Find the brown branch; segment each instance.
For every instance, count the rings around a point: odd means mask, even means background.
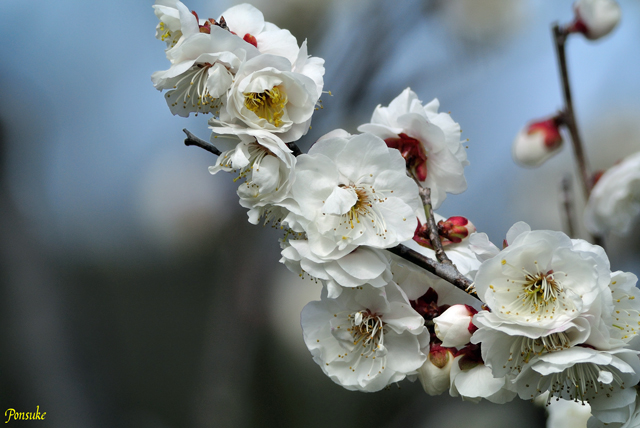
[[[570,238],[575,238],[575,231],[573,219],[574,203],[572,195],[572,191],[571,178],[569,174],[563,177],[561,184],[561,194],[563,209],[564,211],[567,229],[567,233]]]
[[[295,142],[290,142],[292,143],[286,143],[287,147],[292,150],[292,154],[296,157],[298,156],[303,153],[302,152]]]
[[[199,138],[193,134],[185,128],[183,131],[187,136],[184,142],[186,146],[196,146],[201,148],[209,152],[219,156],[222,152],[210,143]]]
[[[592,186],[592,182],[591,177],[588,171],[588,166],[581,138],[579,134],[573,108],[572,98],[566,59],[565,45],[568,34],[564,28],[560,28],[559,24],[554,24],[553,28],[553,32],[558,63],[560,70],[565,106],[562,113],[563,122],[567,127],[570,134],[575,155],[578,166],[584,194],[586,200],[588,200]]]
[[[437,226],[435,220],[430,196],[431,192],[430,188],[422,186],[418,178],[414,175],[412,171],[408,169],[407,172],[414,180],[419,188],[419,194],[423,204],[426,218],[427,220],[427,227],[430,241],[436,254],[437,260],[441,263],[451,265],[455,267],[446,254],[440,239]]]
[[[389,248],[387,250],[423,269],[447,281],[452,284],[457,288],[480,300],[477,294],[473,291],[472,282],[458,271],[453,264],[449,264],[441,263],[431,259],[404,245],[401,244],[395,247]]]
[[[578,130],[573,107],[572,98],[567,66],[565,46],[568,35],[570,34],[566,28],[562,28],[556,23],[552,28],[562,83],[565,106],[560,117],[567,128],[570,134],[584,194],[586,202],[588,201],[593,185],[593,181],[589,169],[584,150],[582,141]],[[604,241],[603,237],[593,235],[592,240],[595,244],[604,248]]]

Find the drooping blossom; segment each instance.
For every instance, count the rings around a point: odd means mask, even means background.
[[[460,140],[460,126],[446,113],[438,112],[439,102],[436,98],[424,106],[413,91],[407,88],[386,107],[377,106],[369,123],[359,126],[358,131],[372,133],[385,140],[388,146],[399,150],[406,161],[406,166],[423,186],[431,189],[431,199],[434,209],[438,208],[448,193],[458,194],[466,190],[467,184],[464,175],[464,168],[468,163],[465,149]]]
[[[638,393],[638,386],[631,388],[616,388],[610,396],[601,395],[590,402],[591,412],[592,416],[587,423],[587,428],[636,428],[640,427],[640,397]]]
[[[636,385],[640,379],[640,360],[637,352],[626,348],[604,351],[594,349],[590,347],[575,346],[570,348],[535,355],[528,364],[523,367],[522,372],[513,380],[519,395],[522,399],[531,399],[545,391],[549,391],[549,400],[553,397],[570,400],[585,402],[593,402],[599,397],[605,400],[616,396],[615,389],[625,389]]]
[[[264,131],[251,130],[239,136],[241,142],[233,148],[220,154],[215,165],[209,168],[211,175],[221,171],[238,173],[238,179],[245,179],[238,188],[238,195],[242,206],[249,209],[249,221],[253,224],[257,224],[267,208],[273,204],[280,203],[288,197],[292,183],[292,175],[296,160],[291,151],[277,136]]]
[[[532,122],[519,131],[512,144],[512,154],[513,158],[518,164],[528,167],[537,167],[541,165],[560,151],[563,141],[559,127],[560,123],[557,117]]]
[[[243,62],[258,55],[258,50],[253,46],[220,26],[214,25],[209,28],[208,33],[198,32],[192,35],[167,52],[167,56],[171,63],[171,67],[164,71],[158,71],[152,74],[152,81],[157,90],[168,90],[165,94],[165,98],[173,114],[186,117],[191,113],[211,113],[218,114],[220,107],[224,103],[235,74]],[[182,15],[188,14],[181,19],[186,21],[191,20],[197,24],[197,19],[193,14],[180,10]]]
[[[621,236],[629,233],[634,221],[640,213],[640,152],[628,156],[622,161],[605,172],[599,179],[593,188],[584,212],[584,224],[591,233],[600,234],[611,232]]]
[[[621,12],[620,7],[615,0],[577,0],[574,5],[574,9],[576,16],[575,22],[569,27],[569,31],[583,33],[588,40],[595,40],[607,35],[618,25],[621,17]]]
[[[301,316],[301,321],[305,343],[313,356],[314,360],[332,380],[347,389],[368,392],[378,391],[391,383],[397,382],[409,375],[415,375],[427,358],[425,354],[428,350],[429,336],[424,326],[424,320],[411,306],[406,296],[396,284],[392,282],[383,288],[375,288],[367,285],[351,289],[346,289],[335,299],[328,298],[324,287],[320,301],[311,302],[304,307]]]
[[[289,270],[302,276],[306,274],[323,281],[327,290],[328,298],[336,298],[341,294],[344,288],[351,288],[367,284],[377,288],[383,287],[392,280],[392,276],[389,256],[385,251],[363,246],[358,247],[346,255],[336,253],[329,257],[319,257],[311,251],[308,239],[289,239],[281,240],[282,249],[280,262],[284,264]]]

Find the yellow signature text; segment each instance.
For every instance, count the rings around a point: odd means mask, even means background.
[[[18,412],[14,409],[10,408],[5,411],[5,416],[6,420],[5,423],[8,423],[12,418],[15,420],[44,420],[47,412],[39,412],[39,404],[35,412]]]

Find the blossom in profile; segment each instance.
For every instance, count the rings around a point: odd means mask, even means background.
[[[281,241],[282,255],[281,261],[289,270],[302,276],[309,275],[314,278],[322,280],[327,290],[329,298],[336,298],[341,294],[344,288],[352,288],[367,284],[378,288],[383,287],[389,283],[393,277],[391,270],[389,255],[384,251],[364,246],[360,246],[346,255],[339,253],[329,257],[319,257],[310,250],[309,241],[304,239],[304,235],[294,239],[290,236]]]
[[[619,163],[613,166],[602,175],[593,188],[584,212],[584,224],[590,232],[598,235],[610,232],[621,236],[629,233],[634,222],[640,213],[640,152],[629,156]]]
[[[166,43],[166,50],[173,48],[182,40],[191,35],[199,32],[198,28],[198,20],[192,15],[184,4],[177,0],[157,0],[153,6],[154,10],[159,22],[156,28],[156,38]]]
[[[437,98],[423,106],[416,93],[407,88],[386,107],[378,105],[374,111],[370,123],[364,124],[358,127],[358,131],[371,133],[383,139],[389,147],[397,149],[405,159],[407,168],[422,185],[431,189],[431,200],[434,210],[438,208],[446,197],[446,193],[459,194],[466,190],[467,184],[464,175],[464,167],[468,165],[466,151],[460,139],[460,126],[446,113],[438,112],[439,102]]]
[[[336,300],[328,298],[324,287],[320,301],[311,302],[304,307],[301,318],[304,340],[315,361],[332,380],[347,389],[368,392],[378,391],[390,384],[401,380],[410,375],[416,375],[418,370],[427,359],[429,336],[424,324],[424,319],[411,306],[406,296],[396,284],[392,282],[383,288],[375,288],[367,285],[344,290]]]
[[[289,148],[275,135],[265,131],[251,130],[246,133],[239,135],[240,141],[235,147],[220,154],[214,166],[209,167],[210,174],[215,174],[220,171],[238,173],[237,179],[244,179],[237,191],[242,206],[249,209],[249,221],[253,224],[257,224],[269,206],[281,202],[287,198],[291,189],[293,169],[295,165],[296,159]]]
[[[528,167],[535,167],[539,166],[559,152],[562,146],[563,141],[559,127],[559,119],[554,117],[530,123],[517,134],[512,144],[512,154],[513,158],[518,164]]]
[[[574,9],[576,16],[575,22],[567,29],[571,32],[579,32],[585,35],[588,40],[595,40],[607,35],[617,26],[621,18],[621,12],[620,7],[615,0],[577,0],[574,5]]]

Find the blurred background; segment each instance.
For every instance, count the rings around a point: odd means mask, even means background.
[[[151,72],[168,68],[163,44],[154,38],[156,22],[151,1],[57,2],[4,0],[0,4],[0,242],[0,410],[47,411],[46,421],[14,423],[23,426],[70,427],[390,427],[544,427],[544,411],[518,399],[506,406],[464,403],[448,396],[428,397],[419,384],[406,382],[375,394],[348,392],[325,377],[313,361],[302,340],[298,314],[306,303],[319,298],[319,285],[299,279],[279,264],[279,232],[250,225],[238,204],[232,177],[207,173],[216,157],[199,149],[182,145],[184,126],[206,140],[209,134],[204,117],[185,119],[171,116],[163,97],[150,83]],[[326,60],[324,106],[313,118],[313,128],[299,144],[305,149],[322,134],[339,127],[354,133],[358,125],[368,121],[376,104],[387,104],[409,85],[425,103],[436,97],[462,128],[468,141],[467,193],[449,196],[439,211],[443,216],[464,215],[499,245],[510,225],[522,219],[535,228],[563,230],[559,181],[574,170],[570,146],[537,170],[521,169],[511,161],[510,143],[525,122],[555,113],[563,105],[549,25],[572,20],[571,1],[515,0],[255,0],[267,20],[292,31],[300,42],[307,37],[310,53]],[[576,36],[568,41],[568,62],[577,116],[593,169],[605,168],[640,148],[640,2],[620,0],[624,19],[612,35],[594,44]],[[638,227],[628,238],[607,240],[612,268],[640,273]],[[216,17],[235,2],[227,0],[189,0],[186,5],[203,17]],[[575,191],[578,212],[583,203]]]

